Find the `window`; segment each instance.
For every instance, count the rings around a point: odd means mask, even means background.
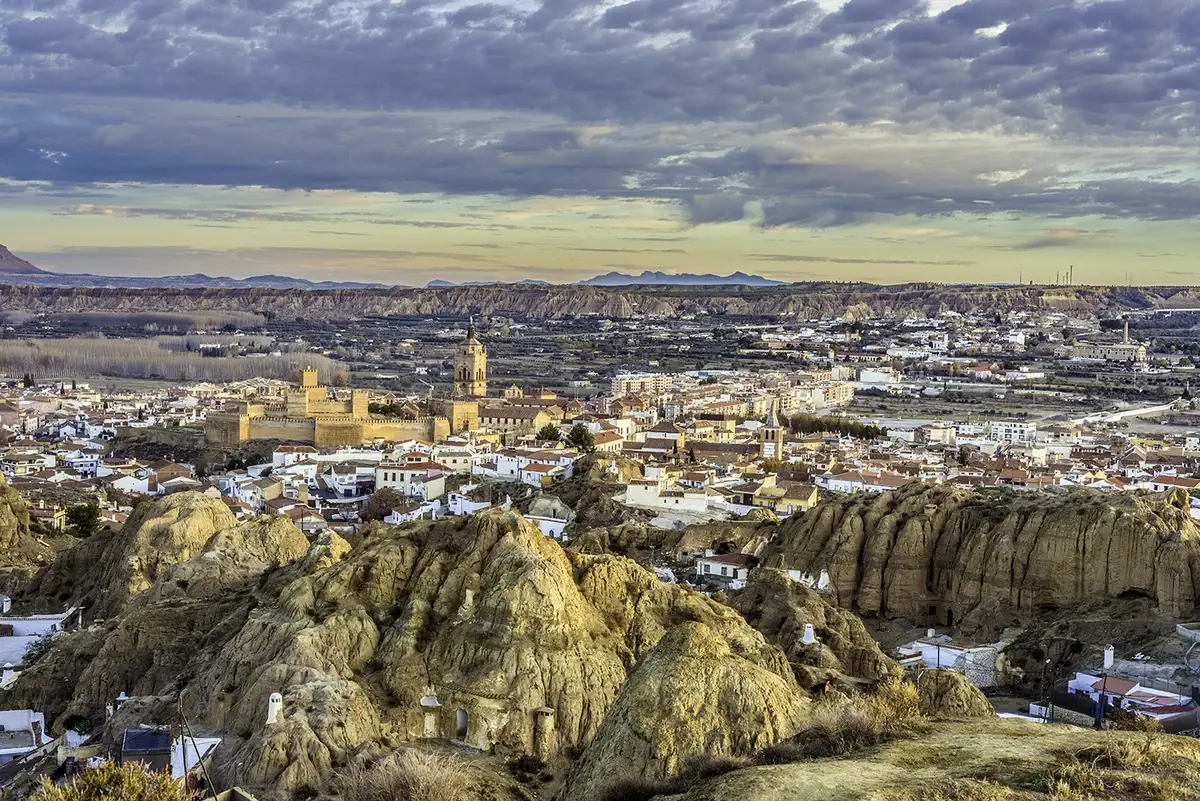
[[[726,576],[727,574],[727,567],[723,566],[722,566],[720,570],[720,572],[722,576]]]

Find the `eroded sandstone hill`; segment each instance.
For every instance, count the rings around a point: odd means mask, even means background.
[[[1200,581],[1200,527],[1188,514],[1188,495],[1109,495],[1082,489],[1065,496],[1047,496],[1028,493],[981,494],[941,486],[913,485],[894,492],[837,499],[823,503],[800,518],[782,524],[764,559],[766,565],[798,570],[814,575],[827,569],[837,605],[863,615],[907,618],[913,622],[951,624],[967,630],[995,628],[1090,597],[1144,597],[1153,599],[1164,617],[1185,618],[1195,612]]]
[[[791,734],[809,703],[784,655],[732,609],[695,591],[661,583],[652,572],[625,558],[567,552],[516,513],[481,514],[472,518],[378,529],[354,548],[332,534],[311,543],[285,518],[267,518],[241,523],[225,518],[223,504],[189,493],[146,504],[125,528],[88,556],[96,582],[78,579],[69,591],[105,610],[102,623],[66,636],[17,683],[12,703],[32,705],[59,719],[103,719],[105,706],[123,691],[136,698],[116,719],[128,722],[134,709],[142,722],[170,721],[178,694],[194,724],[225,737],[217,765],[223,777],[280,798],[302,787],[325,788],[339,765],[425,739],[454,739],[504,756],[536,755],[551,762],[588,747],[602,730],[637,733],[597,764],[620,752],[624,770],[655,776],[706,744],[738,754]],[[61,594],[66,576],[81,569],[78,556],[66,556],[42,574],[34,589]],[[268,698],[282,694],[283,718],[267,726]]]
[[[811,688],[826,682],[844,686],[864,681],[874,682],[899,673],[899,665],[883,652],[867,630],[862,620],[852,613],[831,605],[821,594],[793,580],[784,571],[762,567],[753,571],[747,588],[730,594],[730,605],[744,616],[751,625],[785,653],[802,687]],[[804,642],[806,623],[814,627],[814,643]]]
[[[920,317],[944,312],[1069,311],[1110,315],[1127,309],[1196,308],[1198,292],[1195,287],[1055,287],[916,284],[888,285],[812,282],[777,287],[622,287],[503,285],[422,289],[400,288],[314,291],[290,289],[160,289],[0,287],[0,308],[46,313],[162,311],[229,311],[268,312],[282,319],[318,315],[323,319],[344,320],[367,315],[507,315],[532,318],[559,319],[589,315],[624,318],[640,315],[676,316],[686,314],[785,316],[800,319],[839,317],[851,319]]]
[[[50,560],[54,549],[31,531],[29,510],[19,494],[0,477],[0,590],[12,591],[10,585],[18,585],[32,573],[34,569]]]

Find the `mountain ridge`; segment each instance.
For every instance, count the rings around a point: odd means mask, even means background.
[[[610,272],[577,282],[584,286],[626,286],[649,285],[684,286],[780,286],[788,283],[738,271],[725,276],[708,273],[703,274],[687,273],[672,274],[659,271],[644,270],[640,275],[635,275],[618,272]]]

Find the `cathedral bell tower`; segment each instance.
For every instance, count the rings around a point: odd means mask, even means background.
[[[472,320],[469,325],[466,339],[457,346],[454,357],[454,396],[459,397],[470,397],[481,398],[487,395],[487,357],[486,348],[477,338]]]
[[[764,459],[771,459],[782,460],[784,453],[784,430],[781,424],[776,411],[776,402],[772,401],[765,423],[759,430],[759,449],[760,457]]]

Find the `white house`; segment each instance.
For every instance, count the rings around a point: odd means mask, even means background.
[[[439,463],[431,461],[421,454],[410,454],[399,460],[386,460],[374,467],[375,486],[376,490],[387,488],[394,489],[403,496],[428,500],[440,498],[445,492],[445,478],[446,468]]]
[[[723,585],[731,589],[740,589],[744,587],[750,570],[749,562],[753,558],[750,554],[730,553],[731,554],[709,555],[698,559],[696,563],[697,575],[703,581],[709,581]]]
[[[43,713],[27,710],[8,710],[0,711],[0,765],[6,764],[52,741],[46,732],[46,727]]]
[[[447,497],[447,513],[456,516],[468,516],[480,511],[490,508],[492,504],[486,501],[478,502],[470,500],[466,495],[456,492],[450,492]]]
[[[1035,422],[1012,420],[996,420],[988,423],[988,437],[994,441],[1011,444],[1022,443],[1031,443],[1035,441],[1037,436],[1037,426]]]
[[[657,509],[703,513],[708,510],[709,502],[707,490],[687,488],[680,486],[668,487],[664,479],[634,479],[626,487],[624,503],[631,506]]]
[[[411,502],[392,510],[390,514],[384,518],[383,522],[393,525],[423,519],[436,519],[440,504],[435,501]]]

